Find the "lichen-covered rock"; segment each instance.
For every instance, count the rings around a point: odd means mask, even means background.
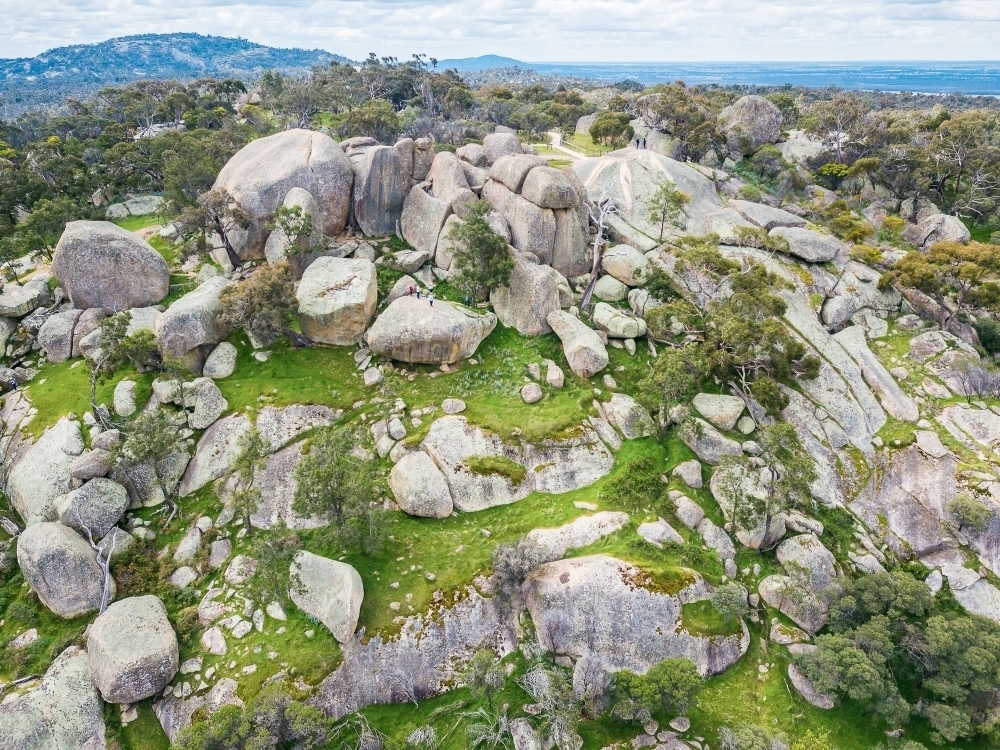
[[[925,216],[918,224],[905,227],[902,238],[923,250],[927,250],[935,243],[945,241],[955,241],[963,244],[970,241],[971,235],[967,227],[958,217],[942,214]]]
[[[236,348],[233,344],[223,341],[216,346],[206,360],[203,369],[203,376],[215,379],[224,379],[233,374],[236,366],[238,353]]]
[[[491,313],[481,315],[452,304],[438,300],[431,304],[427,298],[407,297],[396,299],[373,323],[367,334],[368,345],[376,354],[400,361],[429,364],[452,364],[473,355],[481,342],[492,332],[496,324],[496,316]]]
[[[487,135],[484,139],[483,144],[484,153],[488,165],[492,165],[504,156],[521,153],[521,146],[516,135],[508,133],[495,133]]]
[[[577,658],[589,653],[599,656],[611,670],[627,669],[642,673],[666,658],[686,658],[692,660],[702,675],[719,674],[736,662],[749,647],[749,634],[744,627],[740,636],[706,638],[689,634],[680,623],[682,604],[707,599],[711,590],[695,571],[684,571],[690,583],[675,594],[662,593],[648,574],[628,563],[601,554],[546,563],[531,572],[521,590],[536,628],[543,632],[547,618],[558,617],[566,623],[553,650]]]
[[[348,564],[322,557],[306,551],[298,551],[290,568],[292,580],[289,596],[300,609],[321,621],[339,642],[345,643],[351,640],[356,628],[364,595],[363,584],[360,576],[354,568]]]
[[[378,294],[374,264],[367,260],[324,257],[320,257],[307,268],[297,288],[298,318],[303,334],[314,341],[337,345],[350,345],[360,341],[375,312]]]
[[[76,309],[99,308],[114,310],[145,307],[161,301],[169,293],[169,270],[162,256],[144,240],[110,222],[96,221],[73,221],[68,223],[58,243],[53,258],[52,271]]]
[[[394,466],[390,473],[389,484],[397,503],[402,511],[413,516],[435,518],[445,518],[452,513],[453,505],[450,489],[444,475],[431,458],[424,451],[414,451],[401,458]]]
[[[8,750],[105,750],[106,744],[102,700],[92,681],[87,652],[76,646],[71,646],[60,654],[46,671],[38,687],[16,698],[5,700],[0,706],[0,746]]]
[[[337,419],[338,413],[326,406],[293,404],[286,407],[264,407],[258,412],[256,426],[269,450],[276,451],[307,431],[318,427],[329,426]]]
[[[47,317],[38,332],[38,342],[51,363],[59,363],[69,359],[72,354],[73,344],[73,332],[77,322],[82,314],[82,310],[71,310],[57,313]]]
[[[733,199],[728,202],[727,206],[737,211],[749,222],[768,231],[778,226],[793,227],[802,227],[806,225],[806,220],[790,212],[761,203]]]
[[[228,402],[223,396],[220,390],[211,378],[203,377],[182,384],[183,405],[188,412],[188,426],[192,429],[206,429],[214,423],[228,407]]]
[[[683,424],[678,433],[679,437],[687,446],[693,450],[700,460],[711,465],[719,465],[724,455],[740,455],[742,451],[741,444],[722,435],[711,425],[697,417],[693,417]]]
[[[469,424],[463,416],[445,416],[433,423],[421,446],[443,473],[448,484],[455,507],[462,512],[472,512],[497,505],[508,504],[527,497],[531,490],[531,482],[524,471],[520,478],[498,471],[479,469],[474,459],[499,459],[515,469],[520,469],[521,453],[515,448],[508,446],[496,435]]]
[[[622,393],[615,393],[609,400],[601,405],[603,411],[607,420],[619,430],[626,439],[635,439],[655,434],[655,427],[649,412],[635,401],[632,397]]]
[[[108,534],[125,512],[129,503],[128,493],[122,485],[110,479],[100,477],[92,479],[63,497],[58,506],[59,519],[61,523],[83,533],[89,528],[94,539],[99,539]]]
[[[55,519],[57,514],[57,498],[70,491],[72,479],[71,473],[74,461],[85,450],[79,423],[63,417],[53,426],[47,429],[39,439],[18,457],[8,472],[6,487],[8,497],[26,525],[31,525],[42,521]]]
[[[18,537],[17,560],[25,580],[50,610],[61,617],[71,618],[100,608],[103,592],[104,575],[96,560],[96,553],[83,538],[69,527],[56,523],[44,522],[30,526]]]
[[[543,208],[558,209],[572,208],[578,205],[580,199],[571,183],[560,170],[546,166],[540,166],[530,170],[525,177],[520,190],[522,196],[527,200],[535,205]]]
[[[692,406],[710,422],[720,429],[726,431],[732,431],[735,427],[737,422],[745,407],[744,402],[739,397],[723,394],[698,393],[692,401]]]
[[[844,325],[861,310],[868,309],[885,315],[899,311],[902,298],[897,290],[890,288],[883,290],[878,287],[882,275],[865,265],[854,261],[848,261],[831,293],[824,302],[821,313],[822,322],[829,327],[838,328]]]
[[[323,232],[326,236],[335,236],[345,227],[350,209],[354,173],[348,158],[333,139],[318,131],[292,129],[252,141],[228,161],[216,178],[215,189],[225,189],[236,201],[251,220],[251,226],[242,236],[233,238],[237,253],[244,259],[261,257],[268,234],[266,224],[274,215],[292,188],[302,188],[314,197],[321,213]]]
[[[239,454],[239,444],[241,439],[251,428],[250,419],[245,415],[240,414],[226,417],[215,422],[207,429],[198,442],[194,456],[188,464],[178,489],[179,497],[186,497],[212,481],[228,474],[232,471]]]
[[[626,311],[603,302],[599,302],[594,306],[593,315],[594,324],[601,330],[605,331],[609,338],[628,339],[635,339],[645,335],[647,330],[646,322],[642,318],[632,316]]]
[[[649,269],[649,260],[641,253],[629,245],[622,244],[611,248],[604,253],[601,260],[601,264],[604,271],[629,287],[641,285]]]
[[[579,377],[586,379],[603,370],[609,364],[607,350],[597,333],[576,317],[564,311],[556,310],[546,315],[546,321],[562,342],[564,352],[571,370]]]
[[[721,128],[728,138],[730,151],[749,155],[765,144],[776,143],[780,138],[783,119],[782,113],[773,103],[761,96],[749,95],[741,98],[733,104],[723,109],[719,116]]]
[[[551,264],[556,237],[556,222],[553,210],[539,207],[513,192],[501,182],[492,179],[483,187],[483,197],[508,224],[512,238],[511,243],[518,251],[531,253],[543,264]]]
[[[87,647],[93,680],[105,701],[112,703],[134,703],[160,693],[178,671],[179,657],[177,637],[168,619],[166,608],[157,596],[148,595],[128,598],[113,603],[94,622],[89,629]]]

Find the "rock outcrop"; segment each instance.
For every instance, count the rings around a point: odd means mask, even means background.
[[[406,168],[398,150],[392,147],[375,145],[353,150],[349,157],[354,169],[353,202],[354,218],[365,235],[378,237],[394,233],[402,214],[404,201],[411,185],[411,173]]]
[[[523,583],[522,592],[536,629],[543,630],[547,618],[558,617],[565,621],[559,640],[554,646],[558,653],[578,658],[588,653],[598,655],[611,670],[629,669],[640,674],[666,658],[686,658],[692,661],[702,675],[719,674],[736,662],[749,647],[749,634],[744,625],[741,636],[707,638],[690,635],[681,624],[681,604],[702,600],[710,595],[711,589],[695,571],[684,571],[691,582],[675,594],[662,593],[650,575],[632,565],[604,554],[547,563],[535,569]]]

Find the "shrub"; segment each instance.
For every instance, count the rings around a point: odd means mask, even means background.
[[[760,203],[762,201],[763,195],[762,191],[757,187],[753,185],[747,184],[740,188],[738,192],[738,196],[740,199],[756,203]]]
[[[948,511],[958,518],[960,526],[970,528],[976,531],[983,531],[992,516],[992,510],[978,500],[967,494],[959,494],[948,505]]]

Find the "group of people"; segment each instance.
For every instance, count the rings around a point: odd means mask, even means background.
[[[421,292],[419,287],[412,284],[408,286],[409,296],[416,294],[417,299],[421,299]],[[430,306],[432,306],[435,299],[433,292],[428,292],[427,298],[429,302]]]
[[[635,141],[635,145],[637,149],[646,149],[646,137],[640,137],[642,138],[637,137]]]

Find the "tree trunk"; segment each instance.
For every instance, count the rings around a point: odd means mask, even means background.
[[[296,348],[310,347],[313,346],[313,342],[309,339],[302,335],[287,327],[282,329],[282,331],[286,337],[288,337]]]
[[[599,242],[595,242],[594,251],[594,258],[591,275],[583,297],[581,303],[581,309],[587,311],[589,307],[592,295],[598,279],[601,261],[603,254],[600,248]]]

